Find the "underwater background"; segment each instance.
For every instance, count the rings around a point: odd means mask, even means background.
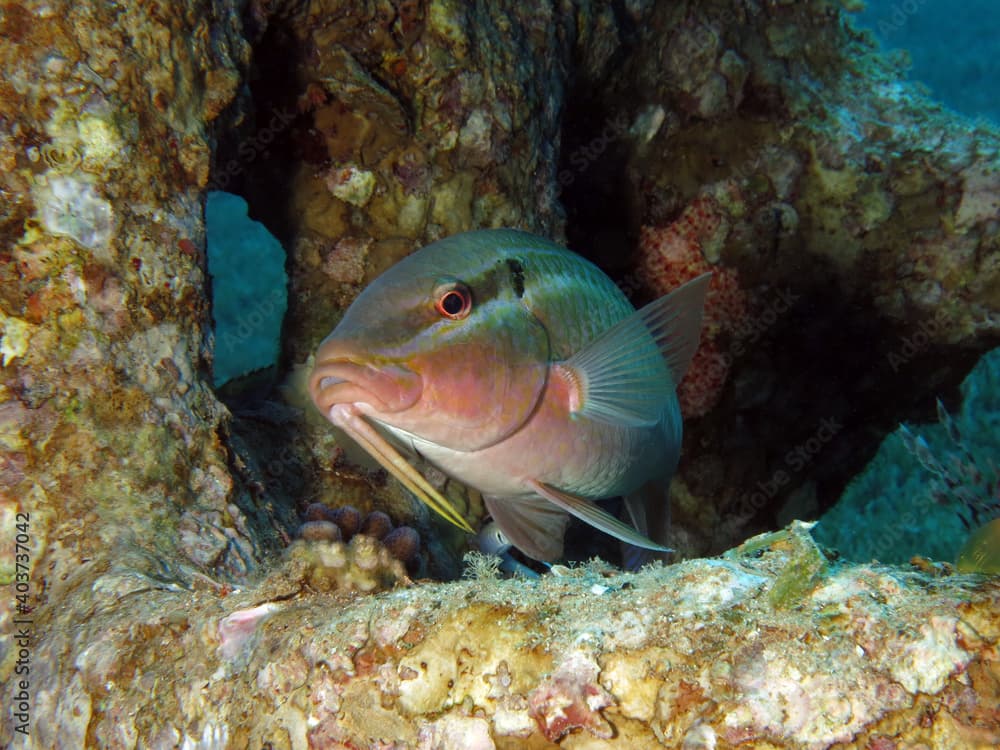
[[[873,29],[880,46],[907,56],[910,65],[909,78],[925,85],[933,98],[971,118],[981,117],[1000,122],[1000,36],[996,33],[998,6],[989,0],[969,0],[959,3],[950,3],[939,0],[872,0],[863,3],[864,9],[855,16],[859,25]]]
[[[1000,404],[1000,156],[995,3],[709,0],[514,2],[507,0],[181,0],[168,4],[16,0],[0,5],[0,582],[0,746],[16,748],[218,748],[471,750],[761,747],[866,750],[912,747],[983,750],[1000,746],[1000,601],[997,451]],[[490,227],[521,227],[593,260],[636,308],[709,271],[700,346],[677,394],[685,425],[680,463],[669,487],[669,557],[631,571],[618,541],[578,523],[567,528],[565,559],[539,564],[491,540],[485,498],[416,457],[416,471],[477,534],[443,521],[320,415],[304,393],[311,358],[348,308],[390,268],[442,237]],[[508,264],[512,291],[559,282]]]
[[[902,563],[917,554],[940,560],[955,560],[971,532],[1000,513],[1000,489],[996,466],[1000,461],[1000,391],[998,385],[999,349],[985,356],[961,384],[960,394],[941,392],[940,397],[952,396],[961,443],[948,438],[944,426],[926,423],[910,424],[944,465],[958,464],[955,482],[971,485],[966,489],[984,504],[973,519],[961,488],[941,489],[942,478],[922,464],[914,450],[907,448],[899,430],[890,431],[869,462],[855,478],[848,480],[842,495],[831,509],[816,516],[815,507],[793,503],[778,512],[777,522],[786,522],[796,514],[822,520],[814,532],[817,538],[851,560]],[[873,34],[876,41],[933,100],[970,118],[1000,123],[1000,6],[989,0],[974,0],[956,5],[938,0],[872,0],[851,16],[852,24]],[[255,371],[279,366],[281,323],[286,307],[285,252],[261,224],[248,219],[246,202],[220,191],[209,193],[206,211],[208,269],[213,279],[213,316],[216,342],[214,375],[216,386]],[[581,547],[577,555],[612,552],[608,547]],[[264,306],[253,303],[261,298],[274,301]],[[245,311],[251,307],[256,311],[250,318]]]

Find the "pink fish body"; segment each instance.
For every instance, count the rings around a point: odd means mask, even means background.
[[[310,382],[311,396],[321,412],[354,439],[423,501],[454,523],[469,530],[467,522],[412,467],[384,435],[481,493],[494,521],[513,544],[532,557],[548,561],[560,557],[569,513],[637,547],[665,549],[599,508],[592,500],[618,495],[629,497],[650,480],[668,481],[676,466],[681,442],[681,420],[675,388],[697,346],[707,274],[637,312],[613,282],[592,263],[542,238],[515,230],[482,230],[449,237],[424,247],[388,270],[362,292],[318,349]],[[642,528],[643,508],[628,502],[634,521]]]

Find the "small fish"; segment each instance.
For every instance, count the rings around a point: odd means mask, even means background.
[[[460,528],[473,532],[467,521],[398,451],[399,446],[481,493],[488,511],[504,537],[530,557],[544,561],[560,558],[570,514],[634,547],[670,551],[599,508],[594,500],[623,494],[631,518],[641,527],[648,513],[643,488],[656,481],[662,487],[656,501],[661,506],[679,455],[682,428],[676,389],[698,344],[708,273],[637,311],[609,277],[585,259],[543,238],[513,229],[468,231],[425,246],[386,271],[359,295],[317,351],[308,387],[314,404],[422,501]]]
[[[956,561],[956,568],[959,572],[968,573],[980,573],[988,575],[1000,575],[1000,518],[995,518],[979,528],[972,533],[960,552]]]
[[[538,578],[538,574],[515,559],[510,553],[513,545],[496,523],[495,521],[490,521],[482,527],[476,537],[474,544],[483,554],[498,557],[500,561],[498,569],[508,577]]]
[[[476,538],[476,545],[483,554],[490,555],[501,556],[507,553],[511,549],[513,545],[496,523],[491,521],[483,526],[480,530]]]

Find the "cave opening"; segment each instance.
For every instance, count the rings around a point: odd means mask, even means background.
[[[629,111],[587,92],[592,87],[580,85],[567,96],[561,135],[561,145],[557,181],[557,192],[566,214],[567,245],[596,263],[614,279],[627,271],[638,239],[639,206],[626,169],[633,150],[633,143],[629,136]]]
[[[206,197],[205,217],[208,272],[211,278],[213,324],[215,335],[213,366],[213,383],[224,394],[227,388],[236,389],[240,381],[255,374],[275,370],[278,360],[282,324],[287,304],[284,248],[263,225],[249,218],[247,203],[241,196],[223,191],[210,191]]]
[[[215,123],[215,148],[205,207],[208,267],[215,334],[213,381],[217,395],[233,415],[228,424],[228,439],[233,451],[233,472],[248,489],[239,503],[242,510],[265,527],[277,531],[276,548],[282,547],[297,532],[315,468],[304,423],[303,387],[288,388],[290,370],[285,343],[290,309],[296,302],[289,296],[290,250],[296,231],[289,206],[292,180],[301,161],[301,144],[308,135],[308,120],[300,111],[295,81],[302,54],[291,22],[276,8],[262,21],[249,7],[244,14],[245,31],[252,44],[252,56],[237,97]]]
[[[279,241],[285,251],[284,277],[274,282],[291,289],[296,245],[303,233],[301,214],[294,205],[297,181],[305,170],[315,170],[330,163],[324,140],[316,130],[314,120],[315,102],[308,99],[320,89],[307,75],[316,68],[316,50],[302,39],[300,11],[294,4],[269,8],[266,17],[261,17],[250,7],[243,13],[246,32],[252,44],[252,54],[242,89],[218,127],[214,171],[210,188],[237,194],[247,202],[249,218],[259,222]],[[303,360],[302,352],[290,345],[289,326],[300,308],[299,300],[289,298],[276,366],[255,390],[274,386],[284,379],[293,366]]]

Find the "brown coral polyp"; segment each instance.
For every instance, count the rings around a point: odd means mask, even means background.
[[[363,517],[358,509],[349,505],[333,508],[321,503],[310,503],[303,512],[304,522],[299,528],[297,536],[306,542],[340,542],[348,544],[351,557],[359,569],[372,570],[380,565],[380,559],[387,555],[404,564],[411,573],[418,568],[421,541],[419,533],[410,527],[402,526],[395,528],[389,515],[381,511],[372,511]]]

